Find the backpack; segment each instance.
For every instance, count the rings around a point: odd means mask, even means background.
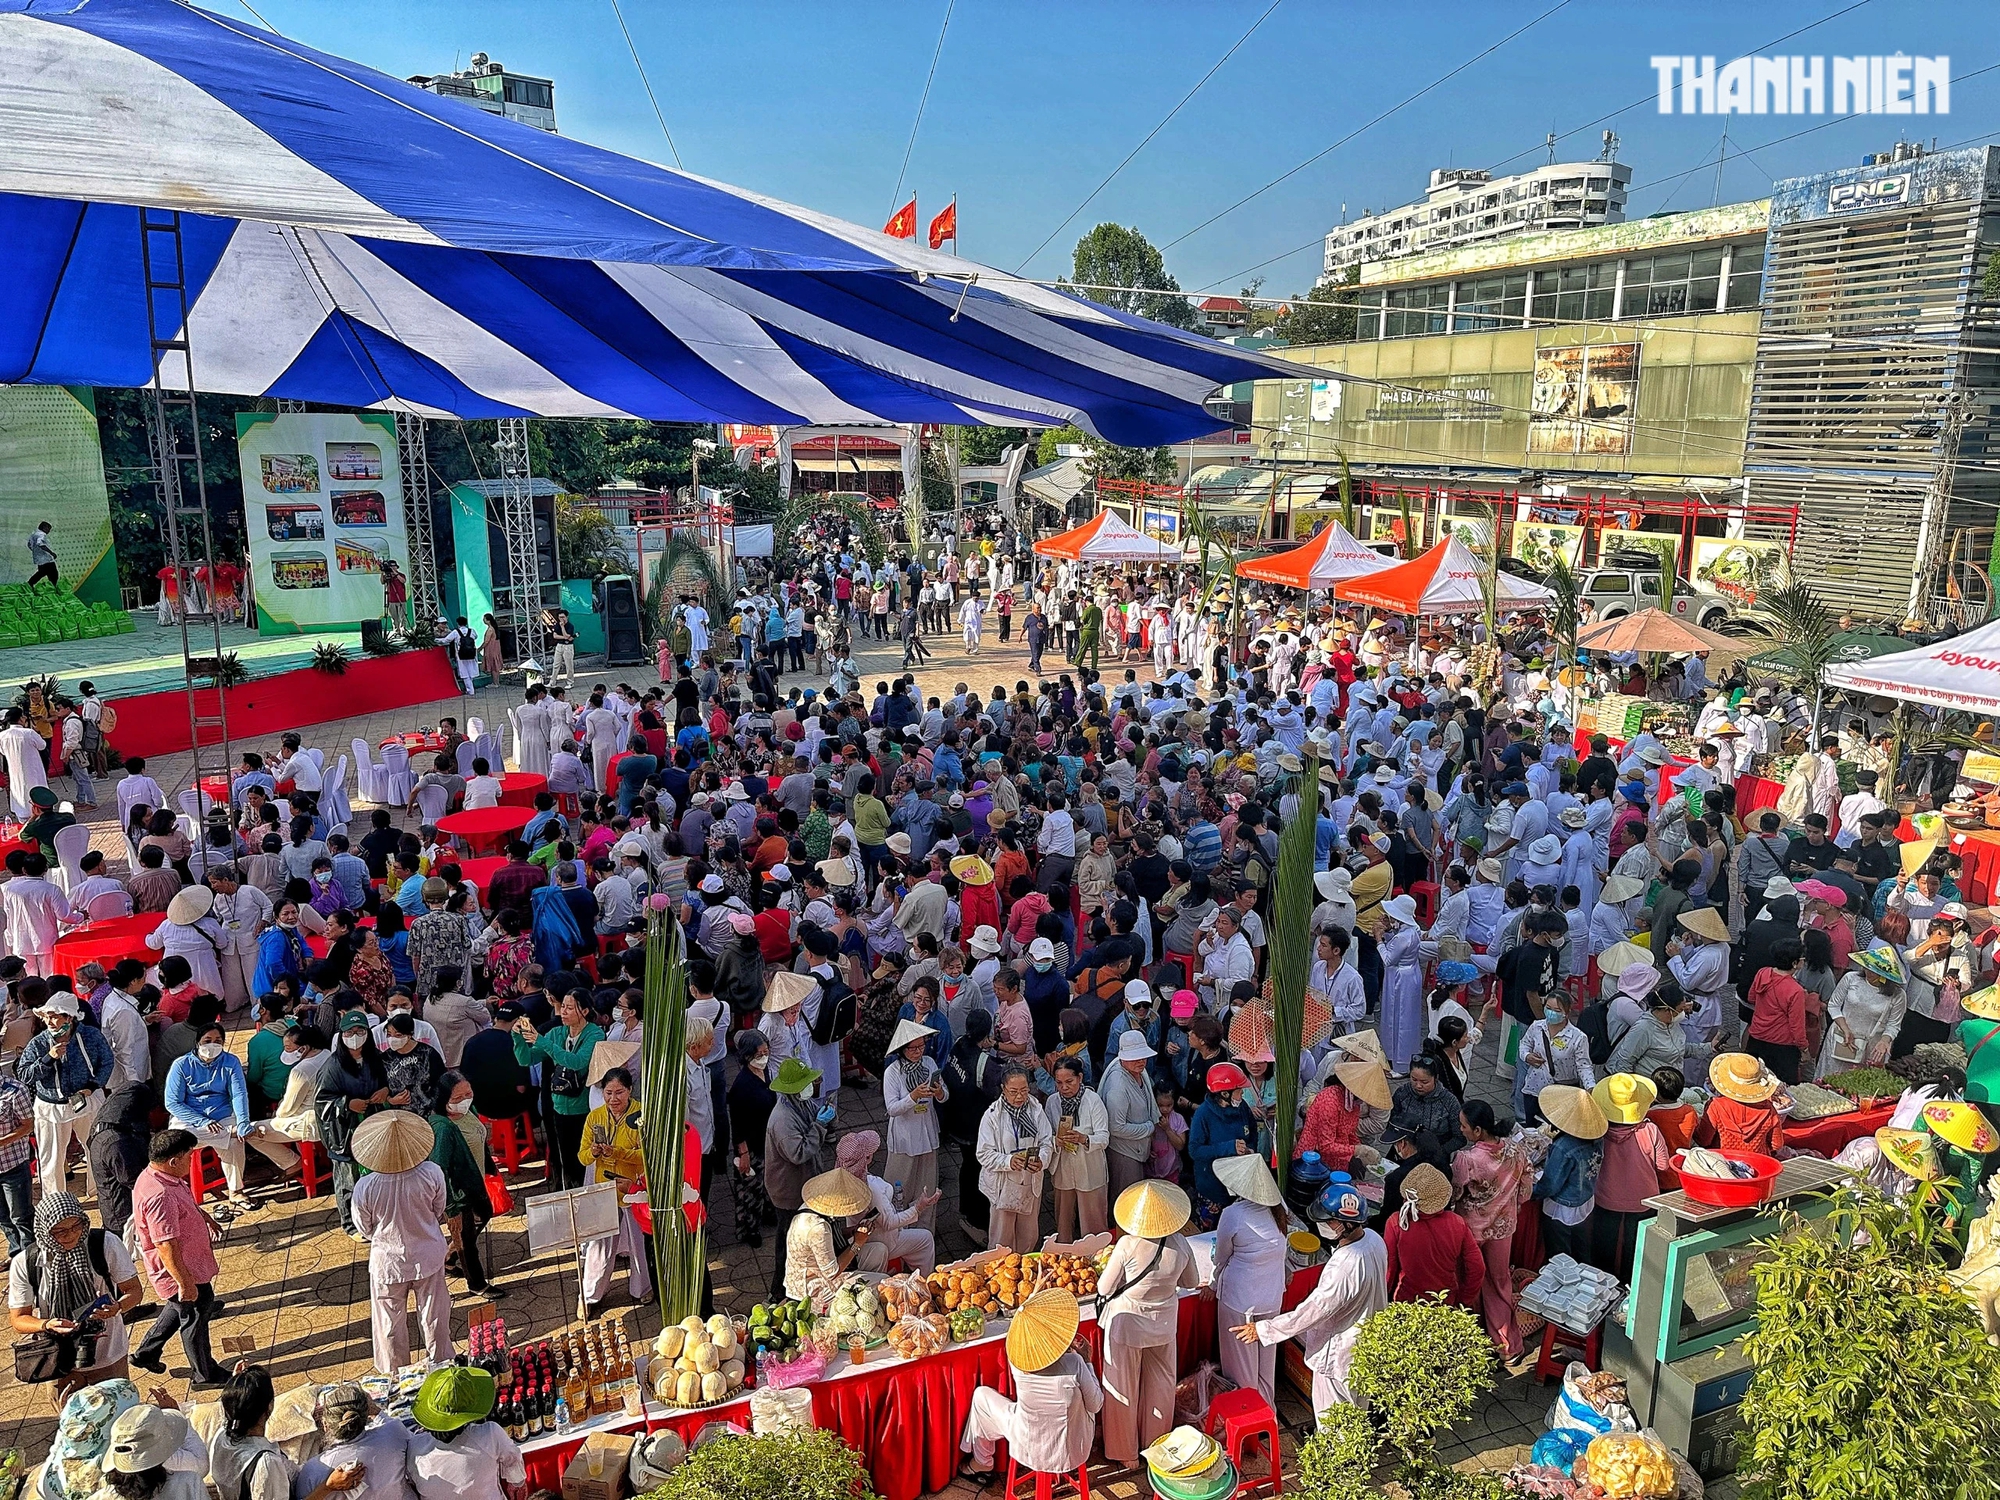
[[[455,652],[456,657],[461,660],[469,660],[474,659],[477,653],[471,635],[469,631],[460,630],[453,633],[458,637]]]
[[[1592,1063],[1597,1066],[1608,1062],[1613,1050],[1613,1043],[1608,1030],[1608,1003],[1600,1000],[1585,1007],[1575,1016],[1574,1023],[1585,1035],[1588,1041],[1588,1053]]]
[[[853,1033],[858,1013],[858,1003],[854,990],[837,979],[829,983],[822,980],[823,994],[819,1008],[809,1027],[809,1033],[817,1045],[829,1045],[846,1040]]]

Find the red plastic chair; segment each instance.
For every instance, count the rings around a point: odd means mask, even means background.
[[[1204,1420],[1204,1429],[1212,1438],[1220,1433],[1223,1450],[1240,1475],[1235,1497],[1265,1493],[1276,1497],[1283,1493],[1278,1415],[1257,1390],[1240,1389],[1223,1393],[1212,1400]],[[1254,1443],[1263,1442],[1270,1473],[1243,1478],[1244,1459]]]
[[[1033,1480],[1032,1500],[1054,1500],[1055,1488],[1058,1479],[1068,1479],[1075,1487],[1079,1500],[1089,1500],[1090,1494],[1086,1466],[1081,1465],[1072,1473],[1055,1474],[1021,1470],[1010,1451],[1006,1486],[1003,1492],[1003,1500],[1026,1500],[1025,1496],[1016,1495],[1017,1478],[1024,1476]]]
[[[203,1203],[210,1188],[223,1183],[221,1164],[213,1149],[202,1145],[192,1153],[191,1164],[190,1186],[197,1205]],[[209,1163],[213,1163],[213,1177],[210,1176]]]
[[[535,1145],[530,1117],[525,1111],[520,1115],[502,1119],[480,1117],[489,1131],[489,1148],[506,1175],[511,1177],[518,1175],[520,1166],[535,1153]]]
[[[1440,893],[1440,885],[1432,880],[1414,881],[1408,888],[1408,892],[1416,902],[1420,920],[1427,929],[1434,921]]]
[[[309,1139],[296,1143],[300,1154],[301,1178],[305,1198],[312,1199],[320,1195],[322,1179],[330,1185],[332,1173],[330,1161],[325,1158],[318,1142]]]
[[[1549,1322],[1544,1327],[1535,1369],[1538,1383],[1563,1378],[1569,1357],[1581,1358],[1592,1370],[1602,1367],[1602,1326],[1585,1335],[1580,1335]]]

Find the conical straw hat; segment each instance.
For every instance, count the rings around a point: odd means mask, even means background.
[[[1218,1181],[1232,1194],[1251,1203],[1264,1206],[1276,1206],[1282,1201],[1274,1175],[1261,1156],[1254,1153],[1218,1158],[1212,1166]]]
[[[836,1168],[810,1179],[803,1187],[802,1204],[813,1212],[833,1218],[843,1218],[863,1213],[870,1207],[872,1200],[866,1184],[845,1169]]]
[[[1600,1140],[1608,1131],[1608,1121],[1588,1091],[1573,1086],[1550,1085],[1538,1096],[1539,1108],[1550,1123],[1565,1134],[1586,1141]]]
[[[1374,1061],[1357,1058],[1336,1063],[1333,1070],[1335,1078],[1355,1097],[1372,1108],[1391,1109],[1393,1097],[1382,1066]]]
[[[436,1143],[432,1130],[424,1119],[405,1109],[389,1109],[372,1116],[361,1124],[352,1138],[351,1151],[356,1161],[372,1172],[391,1174],[409,1171],[428,1158]]]
[[[1191,1205],[1187,1194],[1177,1185],[1157,1179],[1147,1179],[1127,1187],[1117,1200],[1114,1211],[1115,1222],[1128,1233],[1151,1239],[1159,1239],[1178,1232],[1186,1226],[1191,1214]]]
[[[1049,1288],[1036,1292],[1020,1305],[1006,1336],[1007,1357],[1014,1368],[1025,1373],[1039,1372],[1054,1364],[1072,1346],[1080,1321],[1078,1303],[1073,1293],[1059,1288]]]

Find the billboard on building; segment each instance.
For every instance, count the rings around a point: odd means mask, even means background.
[[[386,413],[243,413],[237,419],[252,580],[260,633],[279,634],[352,626],[384,616],[383,565],[390,560],[407,571],[407,549],[394,416]]]
[[[1662,558],[1670,571],[1678,572],[1680,537],[1676,534],[1661,532],[1614,528],[1605,528],[1598,532],[1599,557],[1600,562],[1614,552],[1646,552]]]
[[[1691,581],[1727,595],[1743,604],[1753,604],[1761,591],[1785,585],[1789,580],[1789,559],[1785,543],[1774,541],[1697,537],[1692,544]]]
[[[1575,346],[1537,350],[1530,405],[1528,452],[1532,454],[1629,454],[1632,448],[1633,422],[1638,400],[1639,345],[1635,343]]]
[[[0,584],[25,584],[36,570],[26,539],[44,520],[51,523],[50,543],[56,554],[60,588],[86,601],[118,604],[120,593],[97,420],[89,391],[56,386],[0,386]]]
[[[1544,523],[1521,523],[1512,528],[1509,553],[1539,573],[1549,572],[1559,559],[1573,569],[1579,565],[1582,549],[1583,527],[1575,525]]]

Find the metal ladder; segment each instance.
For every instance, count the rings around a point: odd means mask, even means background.
[[[541,620],[543,598],[539,549],[537,545],[527,419],[522,418],[501,418],[496,424],[495,453],[500,465],[500,518],[506,549],[508,569],[508,586],[494,589],[495,614],[514,623],[516,655],[522,663],[533,661],[545,669],[540,657],[546,645]]]
[[[409,594],[413,619],[437,620],[443,614],[433,539],[430,472],[428,463],[425,419],[418,413],[398,412],[396,416],[402,492],[409,559]]]
[[[197,639],[211,652],[218,672],[224,651],[220,617],[212,608],[198,618],[188,607],[197,570],[212,579],[216,558],[207,504],[200,424],[187,328],[189,303],[180,215],[172,210],[139,209],[152,371],[144,409],[154,477],[164,518],[167,559],[177,578],[181,607],[178,611],[192,752],[191,785],[199,788],[205,776],[231,780],[232,758],[225,692],[218,680],[212,689],[196,689],[194,665]],[[213,712],[205,712],[201,695],[213,692]]]

